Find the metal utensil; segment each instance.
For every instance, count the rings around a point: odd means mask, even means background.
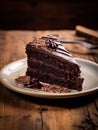
[[[62,43],[77,43],[81,44],[90,49],[94,49],[98,48],[98,45],[94,45],[88,42],[84,41],[76,40],[72,40],[61,38],[59,38],[59,41]]]
[[[62,43],[77,43],[81,44],[90,49],[94,49],[98,48],[98,45],[94,45],[86,41],[78,40],[74,40],[66,39],[62,37],[59,37],[54,34],[48,34],[50,35],[46,35],[51,38],[58,37],[58,41]]]

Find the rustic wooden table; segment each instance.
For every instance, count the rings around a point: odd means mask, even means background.
[[[17,130],[98,130],[98,92],[85,96],[77,98],[63,99],[45,99],[33,97],[28,96],[17,93],[10,90],[5,87],[0,83],[0,130],[12,130],[10,129]],[[33,37],[38,37],[43,35],[52,34],[57,34],[65,38],[70,38],[68,39],[77,38],[74,31],[66,30],[56,31],[52,31],[46,30],[48,31],[0,31],[0,69],[9,63],[26,57],[25,51],[25,47],[28,42],[31,41]],[[83,45],[77,44],[69,44],[65,46],[68,49],[72,52],[73,56],[86,59],[98,63],[98,53],[88,53],[88,51]]]

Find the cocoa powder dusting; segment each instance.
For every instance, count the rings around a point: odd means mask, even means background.
[[[17,84],[21,84],[25,87],[29,88],[36,89],[47,92],[60,93],[64,93],[71,92],[69,91],[71,90],[66,87],[56,86],[58,85],[44,84],[40,83],[38,79],[36,78],[32,78],[29,76],[21,76],[17,78],[16,77],[15,81]]]

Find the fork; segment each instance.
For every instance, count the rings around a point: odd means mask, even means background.
[[[94,45],[86,41],[78,40],[74,40],[66,39],[62,37],[59,38],[60,37],[56,36],[56,34],[48,34],[50,35],[46,35],[51,38],[58,37],[58,40],[59,42],[64,43],[77,43],[81,44],[90,49],[94,49],[98,48],[98,45]]]
[[[94,49],[98,48],[98,45],[94,45],[86,41],[75,40],[71,40],[62,38],[59,38],[58,42],[59,41],[62,43],[67,43],[65,44],[70,43],[78,43],[83,45],[90,49]]]

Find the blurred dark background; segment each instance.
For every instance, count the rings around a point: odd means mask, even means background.
[[[82,25],[87,27],[90,28],[98,30],[98,1],[96,0],[54,0],[1,0],[0,3],[0,29],[5,30],[9,29],[32,30],[36,30],[55,29],[74,29],[76,25]]]

